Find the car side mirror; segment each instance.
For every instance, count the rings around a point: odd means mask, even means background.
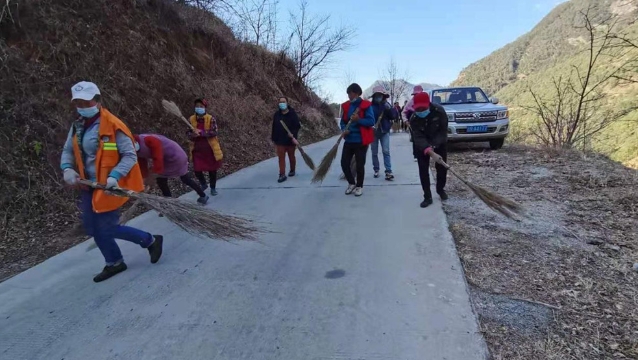
[[[494,97],[490,98],[491,103],[496,104],[500,103],[499,102],[499,99]]]

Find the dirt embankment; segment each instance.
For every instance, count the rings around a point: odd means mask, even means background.
[[[334,135],[334,119],[329,107],[295,81],[293,64],[281,54],[273,54],[259,47],[237,41],[228,27],[211,14],[182,6],[167,0],[20,0],[10,0],[0,5],[0,155],[0,279],[41,261],[75,243],[78,239],[62,239],[58,235],[76,222],[75,193],[62,189],[58,155],[75,113],[70,103],[70,87],[79,80],[93,81],[101,88],[105,106],[127,123],[134,132],[165,134],[187,146],[186,130],[181,122],[163,112],[160,102],[163,98],[175,101],[185,114],[191,114],[195,97],[206,97],[211,104],[210,110],[219,120],[220,138],[225,155],[225,165],[221,174],[227,174],[272,156],[269,134],[277,97],[282,94],[290,97],[303,122],[301,141],[307,143]]]
[[[632,270],[633,263],[638,261],[638,171],[626,168],[601,156],[565,152],[555,153],[529,148],[509,146],[496,153],[469,148],[453,151],[449,162],[472,181],[485,186],[524,205],[529,210],[529,218],[517,222],[505,219],[487,208],[456,180],[450,182],[450,199],[445,208],[471,290],[471,295],[480,319],[481,327],[494,359],[637,359],[638,352],[638,273]]]

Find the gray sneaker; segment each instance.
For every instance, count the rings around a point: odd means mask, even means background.
[[[202,196],[204,197],[200,197],[197,199],[197,203],[202,204],[200,205],[204,205],[208,202],[209,198],[208,196]]]
[[[356,186],[354,185],[349,185],[345,192],[346,195],[351,195],[355,190]]]
[[[354,191],[354,195],[358,197],[361,196],[362,196],[363,190],[361,187],[356,187]]]

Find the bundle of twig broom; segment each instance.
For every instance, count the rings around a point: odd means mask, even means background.
[[[182,114],[181,111],[177,105],[173,102],[164,99],[163,101],[162,99],[162,105],[165,110],[171,114],[179,118],[192,130],[196,132],[197,132],[197,129],[193,127],[193,126],[190,121],[185,118]]]
[[[329,151],[324,157],[319,165],[315,171],[314,175],[312,179],[312,183],[318,183],[322,182],[325,178],[333,162],[337,155],[339,146],[345,135],[345,132],[348,131],[350,126],[352,122],[351,118],[346,125],[344,130],[339,137],[337,142]],[[358,110],[356,108],[353,114],[355,114]]]
[[[315,165],[313,161],[310,157],[310,156],[306,154],[302,147],[298,142],[296,146],[297,148],[301,154],[304,161],[309,168],[314,171],[315,169]],[[283,127],[290,137],[294,139],[292,132],[289,129],[283,120],[280,120],[280,122]]]
[[[509,218],[516,218],[516,215],[521,216],[525,216],[525,209],[519,204],[513,201],[470,182],[456,172],[437,154],[433,151],[428,153],[433,160],[446,168],[456,177],[467,186],[468,186],[473,193],[490,208],[504,215]]]
[[[84,180],[80,180],[80,184],[84,185],[97,189],[108,191],[109,195],[132,198],[153,209],[161,213],[170,221],[185,231],[192,235],[205,238],[212,238],[224,240],[235,239],[246,239],[255,240],[255,236],[260,230],[252,225],[250,220],[234,216],[225,215],[197,204],[183,201],[179,199],[163,197],[145,193],[140,193],[125,189],[120,188],[110,189],[107,190],[104,185],[95,182]]]

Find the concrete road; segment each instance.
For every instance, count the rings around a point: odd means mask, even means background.
[[[253,217],[278,232],[262,236],[259,242],[225,242],[192,238],[152,211],[133,220],[130,224],[165,236],[165,254],[157,265],[151,265],[146,251],[121,241],[129,270],[105,282],[95,285],[91,277],[101,269],[103,260],[98,250],[85,252],[88,241],[0,284],[0,358],[9,360],[192,359],[270,359],[461,360],[484,359],[486,352],[469,300],[461,268],[440,202],[427,209],[419,209],[422,194],[407,135],[392,135],[392,152],[396,182],[373,178],[370,158],[363,197],[344,196],[345,182],[339,180],[340,170],[336,161],[327,180],[320,187],[310,184],[311,173],[299,159],[298,176],[278,185],[276,160],[270,159],[219,181],[219,194],[209,207]],[[332,139],[307,148],[317,164],[333,143]],[[194,193],[184,196],[194,201]]]

